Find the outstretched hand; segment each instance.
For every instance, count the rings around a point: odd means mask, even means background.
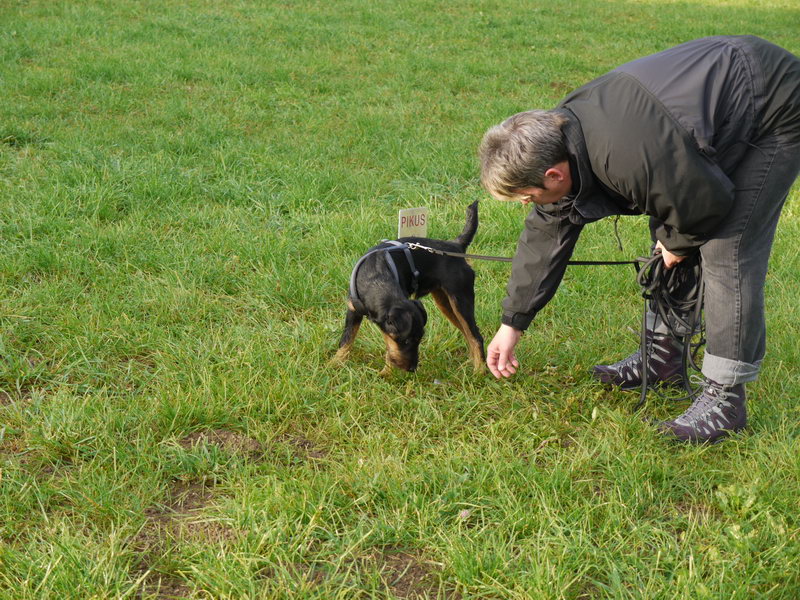
[[[515,355],[514,349],[520,338],[523,332],[504,324],[503,323],[498,330],[487,349],[487,365],[492,374],[499,379],[502,377],[509,377],[514,374],[520,365]]]

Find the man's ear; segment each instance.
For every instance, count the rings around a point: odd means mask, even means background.
[[[565,168],[565,164],[569,163],[559,163],[551,167],[546,170],[544,176],[553,180],[557,182],[562,182],[566,179],[567,175]]]

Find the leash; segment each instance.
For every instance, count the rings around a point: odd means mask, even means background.
[[[696,371],[701,371],[696,362],[696,355],[705,343],[705,328],[702,319],[702,313],[704,286],[701,257],[699,253],[686,258],[671,269],[666,269],[660,252],[655,252],[651,257],[638,259],[644,263],[637,273],[637,281],[642,288],[642,295],[645,300],[640,337],[640,350],[642,361],[640,374],[642,379],[640,399],[633,409],[634,413],[645,404],[648,389],[653,389],[657,395],[662,396],[655,387],[648,386],[648,371],[647,364],[651,346],[655,336],[648,342],[646,333],[648,300],[654,312],[666,326],[671,337],[681,341],[683,348],[681,360],[681,378],[687,395],[676,400],[693,400],[699,391],[691,388],[688,373],[689,366]],[[698,342],[691,342],[696,335],[700,335]]]
[[[648,390],[652,389],[658,394],[658,390],[648,384],[648,359],[650,351],[647,335],[647,310],[649,301],[655,312],[666,325],[671,336],[683,342],[681,374],[687,396],[678,400],[694,398],[698,392],[689,385],[688,368],[700,371],[696,363],[696,355],[705,342],[705,331],[702,319],[702,304],[704,287],[701,260],[699,254],[682,261],[670,270],[666,269],[660,252],[655,252],[649,257],[639,257],[634,260],[622,261],[568,261],[567,265],[588,266],[619,265],[633,265],[637,273],[637,281],[642,288],[644,303],[640,340],[640,352],[642,357],[641,372],[642,382],[640,399],[634,408],[634,412],[645,404]],[[356,278],[359,268],[367,257],[377,252],[384,252],[389,267],[398,283],[400,278],[390,252],[403,250],[412,273],[412,295],[416,292],[419,274],[410,250],[421,250],[443,256],[502,262],[512,262],[514,258],[444,251],[413,242],[403,242],[384,240],[382,244],[393,244],[389,247],[377,247],[366,254],[355,264],[350,281],[350,295],[353,303],[363,305],[356,290]],[[694,284],[677,297],[676,292],[692,279]],[[692,338],[699,334],[699,342],[692,342]],[[689,333],[680,333],[678,329]]]
[[[435,255],[503,262],[512,262],[514,258],[454,252],[441,250],[412,242],[401,242],[393,240],[383,240],[380,246],[364,254],[355,265],[350,277],[350,296],[355,305],[363,305],[357,291],[356,280],[359,269],[365,260],[371,255],[378,252],[384,252],[387,264],[396,281],[400,283],[399,273],[390,252],[402,250],[404,253],[412,274],[411,288],[410,292],[412,296],[417,292],[419,274],[412,256],[411,250],[423,250]],[[646,259],[640,259],[630,261],[568,261],[567,265],[633,265],[639,272],[639,263]],[[384,247],[385,244],[391,244],[391,247]]]
[[[452,252],[431,248],[418,243],[408,242],[407,244],[409,248],[423,250],[435,254],[455,257],[504,262],[512,262],[514,258]],[[567,265],[636,265],[638,273],[638,265],[646,259],[640,259],[629,261],[568,261]]]
[[[703,281],[701,260],[699,254],[682,261],[670,270],[666,269],[660,251],[650,256],[627,261],[568,261],[567,265],[633,265],[637,273],[637,281],[641,287],[644,305],[640,338],[641,368],[642,385],[640,398],[633,411],[637,411],[645,404],[648,390],[652,389],[660,395],[655,387],[648,385],[648,359],[651,354],[647,337],[647,310],[649,301],[655,312],[666,325],[671,336],[681,341],[683,348],[681,362],[681,377],[687,395],[676,400],[694,399],[698,393],[689,384],[688,369],[700,370],[696,362],[697,353],[705,343],[705,329],[702,319]],[[410,241],[407,247],[441,255],[491,261],[512,262],[513,258],[443,251]],[[693,279],[695,283],[677,297],[678,288],[686,287],[686,281]],[[695,334],[700,336],[698,342],[691,342]],[[678,330],[689,332],[682,335]]]

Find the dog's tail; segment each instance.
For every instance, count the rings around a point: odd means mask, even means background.
[[[466,221],[465,226],[462,232],[454,241],[458,244],[465,250],[469,246],[473,239],[478,226],[478,201],[476,201],[467,207],[466,216]]]

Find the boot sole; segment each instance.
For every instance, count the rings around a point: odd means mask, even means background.
[[[604,385],[624,391],[641,391],[641,382],[635,385],[631,384],[618,384],[600,379],[594,372],[590,372],[592,378]],[[685,389],[681,381],[668,381],[658,381],[654,383],[649,383],[647,387],[652,387],[680,389],[685,390]]]
[[[742,433],[747,428],[743,428],[735,430],[725,430],[727,432],[713,440],[695,439],[682,439],[672,433],[661,431],[661,434],[669,441],[681,444],[685,444],[700,445],[704,444],[711,445],[715,445],[730,439],[732,435]]]

